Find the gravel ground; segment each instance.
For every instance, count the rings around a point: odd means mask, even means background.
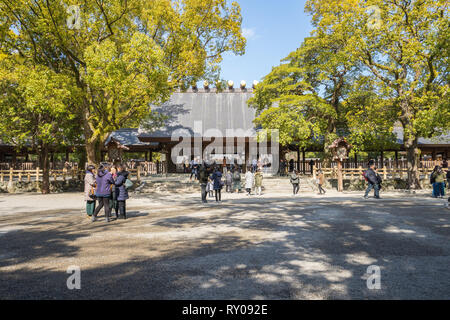
[[[260,197],[248,197],[244,195],[225,195],[222,204],[199,205],[196,195],[186,194],[166,195],[162,194],[136,195],[128,202],[129,220],[107,224],[102,220],[92,224],[83,213],[82,194],[32,195],[0,195],[0,299],[450,299],[450,276],[447,269],[450,264],[450,210],[444,208],[444,202],[421,194],[388,193],[380,200],[363,200],[360,193],[331,193],[324,197],[306,192],[295,198],[274,192]],[[79,266],[81,270],[81,290],[68,290],[66,283],[68,266]],[[367,289],[367,268],[373,265],[379,266],[381,273],[381,290]]]

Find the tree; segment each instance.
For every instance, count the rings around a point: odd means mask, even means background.
[[[43,171],[43,180],[41,188],[42,193],[46,194],[50,192],[49,174],[50,170],[49,149],[62,145],[72,145],[76,139],[77,115],[73,111],[73,104],[72,97],[77,95],[75,83],[71,83],[71,79],[64,75],[56,73],[50,69],[43,66],[27,66],[11,60],[0,59],[0,87],[3,93],[0,97],[0,130],[2,139],[19,147],[27,146],[39,154],[40,166]]]
[[[448,60],[449,54],[449,31],[448,0],[344,0],[340,1],[330,0],[309,0],[305,8],[313,15],[313,23],[316,29],[324,33],[332,33],[338,30],[346,32],[348,40],[348,50],[353,58],[358,60],[363,67],[360,74],[369,77],[370,85],[381,103],[378,107],[385,105],[391,107],[395,116],[392,121],[401,125],[404,130],[404,146],[407,152],[408,170],[408,184],[410,188],[420,188],[418,169],[419,151],[417,138],[437,136],[450,129]]]
[[[314,144],[323,146],[326,160],[330,162],[331,156],[328,147],[339,135],[343,135],[347,130],[347,126],[345,117],[346,111],[344,104],[355,68],[355,62],[348,57],[345,34],[340,33],[326,34],[318,30],[301,44],[300,48],[293,52],[286,58],[282,60],[282,64],[273,69],[256,88],[255,95],[249,102],[251,106],[255,107],[258,115],[256,123],[267,129],[280,129],[280,143],[284,145],[295,143],[301,147],[307,147]]]
[[[9,56],[19,55],[27,65],[44,65],[54,72],[63,74],[74,81],[81,94],[77,96],[78,102],[74,107],[82,118],[81,126],[85,140],[88,163],[99,163],[99,151],[107,135],[113,130],[128,126],[135,126],[151,111],[149,106],[165,101],[177,87],[185,86],[201,78],[217,78],[218,66],[224,52],[231,51],[237,54],[244,53],[245,40],[241,34],[241,18],[239,5],[235,3],[228,5],[227,0],[182,0],[178,1],[160,0],[149,1],[141,0],[87,0],[78,5],[74,0],[49,1],[10,0],[0,0],[0,14],[5,17],[0,34],[3,53]]]

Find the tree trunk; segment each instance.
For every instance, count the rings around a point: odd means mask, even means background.
[[[99,146],[99,145],[98,141],[90,142],[87,138],[85,142],[86,146],[86,151],[87,163],[90,165],[96,165],[100,163],[101,161]]]
[[[41,190],[42,194],[49,194],[50,192],[50,166],[49,155],[48,146],[44,144],[42,146],[41,144],[40,157],[40,165],[43,171],[43,179],[41,187]]]
[[[408,175],[407,179],[408,185],[408,189],[412,190],[421,189],[419,173],[418,169],[418,165],[420,154],[418,147],[418,138],[410,134],[408,137],[404,137],[406,152],[407,150],[407,171]]]

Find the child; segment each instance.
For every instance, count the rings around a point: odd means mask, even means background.
[[[225,179],[226,181],[226,192],[228,193],[232,193],[232,183],[233,179],[231,171],[227,171]]]
[[[256,173],[254,178],[255,180],[255,184],[256,194],[259,196],[261,196],[262,191],[262,187],[263,175],[261,171],[261,169],[258,169]]]
[[[209,199],[210,198],[214,197],[214,185],[212,179],[209,179],[207,187],[207,191],[209,195]]]

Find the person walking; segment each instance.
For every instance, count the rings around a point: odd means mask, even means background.
[[[369,197],[368,196],[371,190],[374,189],[374,194],[376,199],[380,199],[379,190],[380,192],[379,179],[378,181],[377,175],[374,169],[375,169],[375,162],[370,160],[369,164],[369,168],[365,171],[364,176],[366,179],[368,183],[368,187],[365,192],[364,199],[368,199]]]
[[[96,182],[94,170],[95,170],[95,166],[89,165],[87,169],[84,181],[85,181],[84,191],[85,195],[86,208],[86,212],[88,216],[88,217],[92,217],[95,211],[96,204],[95,195],[95,188]]]
[[[207,188],[209,180],[208,179],[208,169],[205,163],[199,167],[198,177],[199,175],[199,181],[201,188],[201,195],[202,203],[206,204],[207,202]]]
[[[232,193],[232,183],[233,179],[232,174],[230,170],[227,170],[227,172],[225,176],[226,190],[227,193]]]
[[[116,193],[116,186],[114,185],[112,185],[111,190],[111,195],[110,202],[111,214],[113,209],[114,209],[114,211],[116,219],[120,218],[119,217],[119,213],[118,204]],[[117,165],[113,165],[110,170],[110,172],[114,181],[117,179],[118,174],[118,170],[116,166]]]
[[[125,164],[118,167],[117,177],[115,181],[115,191],[117,202],[116,216],[117,215],[117,210],[119,214],[116,218],[121,219],[127,220],[126,209],[126,201],[130,198],[126,186],[126,182],[129,176],[129,172],[127,170]]]
[[[92,222],[95,222],[98,214],[103,207],[105,211],[105,218],[106,222],[110,222],[110,218],[111,210],[110,206],[111,190],[112,186],[115,183],[110,172],[108,171],[108,167],[101,165],[98,170],[96,178],[96,184],[97,186],[95,195],[99,202],[99,206],[96,209],[92,218]]]
[[[221,191],[223,187],[222,177],[222,173],[220,172],[219,167],[215,166],[214,171],[211,177],[211,179],[213,182],[213,190],[214,188],[216,202],[219,203],[221,202]]]
[[[313,173],[315,162],[312,158],[310,161],[310,163],[309,161],[311,176]]]
[[[198,169],[198,161],[197,163],[196,159],[193,159],[190,164],[190,168],[191,172],[190,177],[190,182],[194,176],[194,181],[197,177]]]
[[[441,167],[437,166],[436,170],[432,175],[432,179],[434,176],[434,182],[433,187],[434,197],[437,198],[443,198],[445,195],[445,186],[446,176]]]
[[[238,167],[235,167],[233,173],[233,190],[237,193],[241,192],[241,176],[240,171]]]
[[[285,176],[286,170],[286,163],[285,159],[282,159],[280,163],[280,176],[283,177]]]
[[[437,191],[436,178],[436,174],[439,167],[440,166],[435,166],[435,167],[432,172],[430,176],[430,183],[432,186],[432,196],[433,198],[437,198]]]
[[[245,187],[247,194],[247,196],[250,196],[251,194],[252,189],[254,185],[254,176],[252,172],[250,166],[248,169],[247,167],[247,171],[245,175]]]
[[[261,196],[262,192],[262,189],[263,175],[261,171],[261,169],[258,169],[256,173],[254,179],[255,177],[255,190],[257,195],[260,196]]]
[[[299,177],[297,170],[293,170],[290,176],[290,181],[293,186],[293,196],[297,195],[299,191],[300,178]]]
[[[326,190],[323,187],[323,186],[325,182],[325,177],[323,172],[320,168],[318,171],[318,183],[319,193],[320,195],[324,194],[324,195],[326,194]]]

